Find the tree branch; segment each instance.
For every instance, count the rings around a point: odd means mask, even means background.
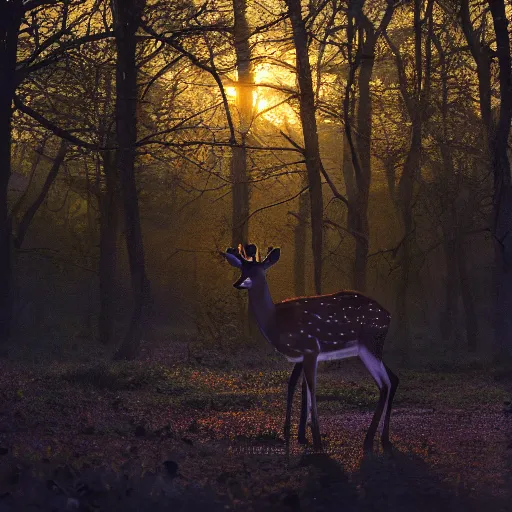
[[[42,188],[39,194],[35,200],[25,213],[19,225],[17,233],[14,240],[15,247],[20,250],[27,231],[34,217],[47,195],[50,188],[57,176],[60,167],[65,157],[68,150],[68,144],[66,141],[62,140],[59,150],[53,164]]]
[[[303,193],[309,189],[309,185],[299,191],[298,193],[291,197],[281,201],[268,205],[259,208],[255,210],[244,219],[239,225],[240,226],[241,226],[247,222],[251,217],[257,213],[266,209],[281,205],[282,204],[289,202],[295,199],[301,195]]]
[[[109,151],[116,148],[104,147],[91,143],[85,141],[75,136],[69,131],[61,128],[45,117],[21,101],[18,95],[14,95],[13,100],[15,107],[22,112],[35,120],[59,137],[77,146],[96,151]]]

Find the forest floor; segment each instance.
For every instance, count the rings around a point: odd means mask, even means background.
[[[287,453],[282,437],[286,385],[291,366],[279,361],[263,369],[232,365],[225,369],[174,362],[168,346],[134,363],[61,363],[30,365],[6,361],[0,362],[0,512],[52,510],[115,511],[212,511],[223,510],[328,511],[512,511],[512,415],[504,404],[511,393],[498,373],[476,368],[453,372],[397,371],[401,379],[391,423],[394,454],[388,457],[378,448],[373,456],[363,457],[362,442],[377,400],[376,388],[357,361],[324,364],[319,371],[319,412],[325,448],[321,455],[292,441]],[[293,421],[296,431],[299,399],[297,392]]]

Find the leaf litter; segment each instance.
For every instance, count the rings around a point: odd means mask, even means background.
[[[509,396],[503,384],[495,381],[491,372],[444,373],[403,371],[392,417],[393,456],[383,455],[376,441],[374,456],[363,457],[362,444],[378,396],[372,383],[356,365],[323,368],[319,376],[319,411],[325,451],[321,454],[295,443],[299,404],[299,391],[294,402],[292,441],[287,449],[282,436],[288,368],[225,370],[196,366],[164,366],[147,360],[130,363],[89,365],[55,364],[47,368],[30,367],[2,361],[0,377],[0,510],[175,510],[390,510],[487,510],[511,511],[512,416],[502,406]]]

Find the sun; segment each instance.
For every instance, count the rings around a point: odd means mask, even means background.
[[[257,112],[261,112],[265,110],[269,107],[269,103],[266,99],[262,98],[258,98],[258,96],[257,92],[253,92],[253,106],[256,107]]]
[[[296,124],[298,121],[296,113],[286,101],[286,93],[279,91],[280,87],[291,89],[294,83],[295,77],[288,72],[285,73],[276,66],[272,66],[268,64],[260,64],[254,71],[254,82],[255,86],[252,92],[254,113],[256,117],[260,116],[267,121],[275,125],[290,124]],[[228,85],[225,89],[225,93],[229,100],[234,100],[236,97],[236,87]]]

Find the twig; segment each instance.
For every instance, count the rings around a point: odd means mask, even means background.
[[[309,185],[299,191],[298,193],[291,197],[281,201],[268,205],[259,208],[255,210],[244,219],[238,226],[239,227],[246,223],[252,216],[261,211],[270,208],[289,202],[300,196],[303,193],[310,188]]]

